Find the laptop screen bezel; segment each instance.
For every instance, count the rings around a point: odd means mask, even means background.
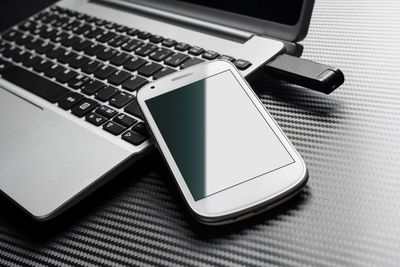
[[[314,0],[304,0],[298,22],[294,25],[289,25],[247,16],[198,5],[189,3],[170,0],[123,0],[123,1],[136,3],[145,6],[160,9],[165,11],[172,12],[191,17],[235,28],[253,33],[259,35],[269,36],[274,38],[291,42],[295,42],[303,40],[307,34],[313,8]]]

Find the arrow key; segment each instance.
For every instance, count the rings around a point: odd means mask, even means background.
[[[139,133],[130,130],[126,132],[121,136],[123,140],[124,140],[134,145],[139,145],[147,139],[148,138],[144,136]]]
[[[103,129],[113,134],[114,135],[118,135],[122,133],[126,128],[125,127],[118,124],[114,122],[110,121],[103,125]]]
[[[90,113],[90,114],[86,116],[86,120],[91,123],[95,125],[95,126],[99,126],[104,123],[107,119],[104,117],[95,113]]]

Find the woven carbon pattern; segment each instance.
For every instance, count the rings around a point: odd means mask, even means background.
[[[7,265],[194,265],[294,265],[398,265],[400,261],[400,92],[400,2],[396,0],[317,0],[308,36],[303,43],[305,49],[302,57],[341,67],[346,77],[346,83],[330,96],[279,83],[267,78],[260,78],[254,86],[257,93],[304,158],[311,174],[308,185],[300,195],[288,203],[272,211],[233,226],[213,228],[203,227],[194,222],[183,205],[165,165],[156,151],[76,206],[52,222],[41,224],[32,222],[7,201],[1,197],[0,222],[0,265]]]

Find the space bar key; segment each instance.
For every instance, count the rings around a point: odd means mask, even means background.
[[[1,74],[1,78],[2,78],[31,92],[47,100],[52,103],[56,103],[59,98],[69,92],[71,91],[60,85],[45,78],[18,66],[12,66],[5,69]]]

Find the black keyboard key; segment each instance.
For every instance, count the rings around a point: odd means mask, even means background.
[[[58,21],[53,24],[52,25],[52,26],[57,27],[58,27],[64,30],[67,25],[68,27],[69,21],[69,19],[67,18],[60,18]]]
[[[148,83],[148,80],[137,75],[135,75],[128,79],[122,84],[123,88],[132,92],[139,89],[143,86]]]
[[[114,28],[117,32],[122,33],[126,32],[130,29],[128,27],[123,25],[117,24],[117,26],[116,24]]]
[[[179,51],[185,51],[191,47],[190,45],[186,43],[180,42],[181,43],[177,43],[175,46],[175,49]]]
[[[80,88],[88,82],[90,81],[90,78],[88,76],[81,74],[79,74],[68,81],[68,85],[72,88],[74,89],[78,89]]]
[[[68,110],[70,109],[80,101],[85,98],[84,97],[84,96],[78,93],[72,92],[65,95],[58,100],[58,106],[62,108],[63,109]]]
[[[35,50],[35,51],[42,46],[45,42],[42,40],[38,38],[33,38],[35,39],[30,40],[32,39],[27,39],[26,42],[25,47],[28,49]]]
[[[36,37],[32,37],[32,38],[27,37],[23,39],[24,41],[23,45],[28,49],[35,49],[39,46],[45,42]]]
[[[108,122],[103,125],[103,129],[107,131],[108,132],[112,133],[114,135],[118,135],[122,133],[126,128],[125,127],[114,122],[110,121],[111,122]]]
[[[51,67],[45,70],[44,73],[46,76],[51,78],[55,77],[56,73],[57,75],[58,73],[66,70],[66,68],[58,64],[54,63]]]
[[[62,8],[58,7],[58,11],[59,10],[61,9],[62,11],[61,13],[65,15],[66,15],[66,17],[72,18],[78,14],[78,12],[77,11],[73,11],[69,9],[65,8]]]
[[[105,30],[101,28],[95,27],[93,27],[87,31],[84,35],[85,37],[90,38],[95,38],[104,34]]]
[[[139,31],[137,34],[138,38],[145,40],[149,38],[150,36],[151,38],[151,33],[144,31]]]
[[[138,123],[137,124],[133,126],[132,130],[136,132],[141,134],[146,137],[149,137],[149,133],[145,124],[146,123],[140,122]]]
[[[94,72],[95,77],[96,77],[103,80],[104,79],[105,79],[117,71],[117,68],[114,67],[109,65],[103,65],[102,67],[96,70],[96,72]]]
[[[41,26],[37,26],[37,27],[30,30],[30,33],[34,35],[38,35],[40,33],[42,29],[46,27],[47,26],[42,25]]]
[[[2,38],[6,40],[11,42],[14,41],[15,41],[21,37],[22,35],[19,31],[13,30],[11,30],[2,35]]]
[[[111,99],[109,100],[109,104],[117,108],[121,108],[127,104],[132,100],[134,99],[134,96],[130,94],[123,92],[118,92],[117,94],[113,95]]]
[[[112,29],[116,27],[116,23],[110,21],[106,21],[106,24],[105,22],[104,27],[108,29]]]
[[[129,29],[125,32],[130,36],[134,36],[138,34],[139,32],[139,30],[134,28],[127,28]]]
[[[165,39],[162,41],[162,45],[167,47],[171,47],[175,45],[177,42],[175,40],[168,38],[169,39]]]
[[[67,22],[64,28],[63,29],[68,31],[72,30],[76,30],[80,25],[82,25],[80,21],[75,20]]]
[[[78,75],[78,73],[69,69],[65,69],[64,71],[60,72],[55,75],[56,80],[60,82],[61,83],[65,83],[69,81],[71,79]]]
[[[11,46],[11,45],[0,39],[0,53],[4,51],[5,49],[9,49]]]
[[[57,59],[58,61],[62,63],[66,63],[72,59],[72,58],[76,58],[78,55],[74,52],[70,50],[68,50],[58,56]]]
[[[162,68],[160,71],[156,72],[153,76],[153,79],[158,79],[165,76],[170,74],[176,72],[176,70],[168,67],[166,67]]]
[[[201,54],[205,51],[203,48],[196,46],[191,47],[188,51],[188,53],[193,55],[197,56]]]
[[[134,71],[136,70],[147,63],[149,62],[141,58],[135,56],[133,57],[124,63],[124,68],[130,71]]]
[[[204,52],[202,56],[204,58],[210,60],[212,60],[218,57],[219,55],[218,53],[214,51],[209,50],[205,52]]]
[[[34,70],[38,72],[42,72],[48,68],[52,66],[53,63],[51,61],[44,59],[42,59],[42,60],[36,63],[32,66]]]
[[[174,67],[176,67],[183,63],[186,60],[190,58],[188,55],[180,53],[176,53],[178,54],[175,54],[166,58],[164,62],[167,65]]]
[[[104,49],[105,47],[102,45],[93,43],[84,49],[84,53],[85,53],[91,56],[96,55],[99,51]]]
[[[31,40],[29,38],[24,45],[28,49],[36,50],[39,47],[45,43],[45,42],[38,38],[35,38]]]
[[[38,24],[32,21],[28,21],[30,20],[26,21],[17,27],[20,29],[26,31],[30,31],[34,29],[38,26]]]
[[[17,47],[13,47],[15,48],[11,48],[9,51],[8,57],[9,57],[14,60],[14,61],[19,62],[18,60],[19,60],[21,53],[25,52],[24,51]],[[5,52],[4,54],[6,54]]]
[[[150,42],[158,44],[159,43],[163,41],[164,39],[162,36],[158,35],[153,35],[149,38]]]
[[[78,55],[78,56],[72,58],[68,63],[71,67],[76,68],[76,69],[81,67],[85,64],[89,62],[90,60],[89,58],[82,55]]]
[[[59,30],[55,31],[54,33],[49,39],[54,42],[57,43],[62,42],[60,41],[68,36],[68,34]]]
[[[124,110],[126,112],[139,118],[142,119],[144,118],[138,103],[136,99],[135,100],[130,103],[130,104],[126,106]]]
[[[154,44],[150,43],[148,43],[144,45],[139,47],[135,50],[135,53],[140,56],[147,56],[152,52],[157,49],[158,46]]]
[[[66,51],[64,48],[57,46],[58,47],[54,47],[50,50],[46,52],[47,57],[51,58],[55,58],[58,57],[58,56]]]
[[[129,40],[131,39],[127,36],[123,35],[120,35],[116,37],[115,38],[108,42],[108,44],[114,47],[120,47]]]
[[[82,21],[86,19],[86,17],[87,17],[89,16],[83,13],[78,13],[75,17],[80,21]]]
[[[81,92],[82,92],[88,95],[92,95],[102,88],[103,87],[105,87],[105,84],[99,81],[95,80],[91,80],[82,87],[81,88]]]
[[[235,58],[231,56],[227,55],[223,55],[219,56],[219,60],[220,59],[228,61],[233,62],[235,61]]]
[[[96,56],[100,59],[106,61],[104,60],[108,60],[118,53],[118,50],[112,49],[114,48],[104,47],[106,48],[102,49],[98,52],[97,52]]]
[[[12,57],[15,62],[19,62],[18,63],[23,61],[27,59],[28,57],[29,59],[30,53],[23,50],[18,51],[20,52],[14,54],[13,57]]]
[[[57,29],[48,27],[45,27],[40,30],[39,35],[44,39],[46,39],[54,36],[58,32],[60,32]]]
[[[94,22],[96,25],[101,26],[106,24],[107,22],[104,20],[97,18],[96,18]]]
[[[23,65],[27,67],[31,67],[35,64],[36,64],[40,61],[41,61],[42,58],[38,56],[34,55],[31,54],[30,56],[23,61],[22,60]]]
[[[64,27],[66,27],[69,23],[70,19],[66,17],[60,17],[56,20],[57,21],[53,23],[52,26],[62,28],[60,29],[64,29]]]
[[[153,60],[158,62],[164,60],[166,57],[170,56],[173,52],[171,50],[164,48],[158,48],[158,49],[152,52],[149,57]]]
[[[2,78],[23,88],[53,103],[57,102],[60,97],[66,94],[70,91],[64,87],[39,75],[27,70],[17,66],[11,66],[2,71]]]
[[[145,42],[136,39],[132,39],[127,42],[126,42],[121,46],[122,50],[129,52],[131,52],[135,50],[137,48],[143,45],[144,43]]]
[[[130,73],[123,70],[119,70],[107,78],[108,82],[115,85],[119,85],[123,83],[123,82],[131,76]]]
[[[74,35],[70,34],[72,35],[68,35],[67,37],[62,39],[61,42],[62,45],[68,47],[70,47],[77,43],[77,42],[81,40],[78,36]]]
[[[108,120],[104,117],[95,113],[90,113],[85,117],[86,121],[90,122],[91,123],[96,126],[99,126],[103,124],[103,123]]]
[[[16,47],[12,47],[11,45],[7,44],[2,48],[2,55],[7,58],[12,58],[14,54],[19,53],[20,49]]]
[[[133,126],[132,125],[137,122],[137,120],[125,114],[121,113],[120,114],[114,117],[113,120],[113,121],[117,122],[117,123],[127,127]]]
[[[237,59],[234,63],[235,66],[240,70],[244,70],[251,66],[252,64],[248,61],[240,59]]]
[[[42,18],[42,22],[46,24],[54,24],[52,23],[57,21],[57,16],[53,14],[49,13],[43,20]]]
[[[46,42],[48,43],[42,42],[42,43],[38,41],[39,42],[35,42],[34,49],[37,53],[41,54],[45,54],[51,50],[55,47],[53,44]]]
[[[186,61],[181,65],[181,69],[184,69],[194,65],[199,64],[203,62],[204,62],[206,61],[198,58],[192,58]]]
[[[78,117],[82,117],[89,113],[90,112],[98,106],[98,102],[95,101],[91,99],[83,99],[76,105],[71,109],[72,114],[76,115]]]
[[[95,60],[92,60],[90,61],[81,67],[81,70],[86,73],[91,74],[95,72],[96,70],[104,65],[100,62]]]
[[[32,43],[33,39],[33,37],[27,34],[25,34],[20,37],[21,38],[16,39],[16,43],[23,46],[28,43]]]
[[[91,29],[91,26],[88,24],[84,23],[79,26],[72,29],[72,31],[76,34],[83,34]]]
[[[114,95],[120,91],[118,89],[112,86],[107,86],[103,87],[99,90],[96,92],[95,97],[97,99],[104,102],[107,101]]]
[[[101,106],[95,110],[96,113],[101,115],[109,119],[119,113],[114,109],[111,108],[107,106],[102,105],[104,106]]]
[[[123,64],[132,57],[130,54],[123,52],[121,52],[115,55],[109,60],[111,64],[113,64],[117,66],[119,66]]]
[[[139,145],[144,142],[147,138],[139,133],[129,130],[128,131],[123,134],[122,134],[121,138],[126,141],[134,145]]]
[[[93,44],[94,43],[88,40],[82,39],[81,40],[75,43],[72,47],[74,49],[78,51],[82,51],[88,47],[89,46]]]
[[[151,76],[162,68],[162,65],[156,63],[150,62],[138,69],[138,73],[146,77],[150,77]]]
[[[114,32],[108,31],[109,32],[105,32],[101,35],[96,38],[98,40],[96,41],[103,42],[107,42],[112,39],[116,37],[117,36]]]

